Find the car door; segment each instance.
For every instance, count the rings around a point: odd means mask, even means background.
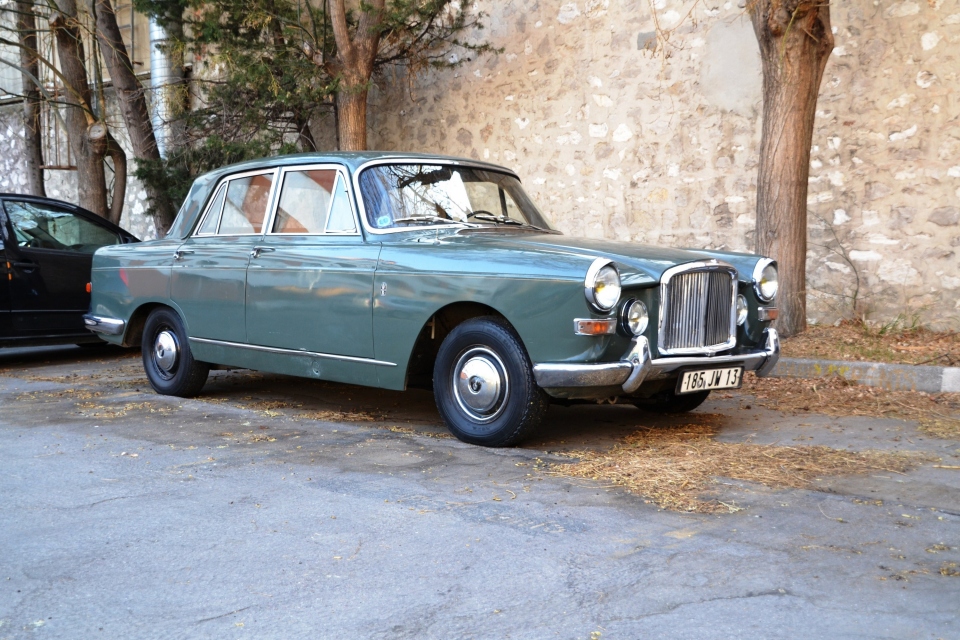
[[[120,234],[93,219],[50,203],[32,200],[8,198],[2,201],[8,224],[4,259],[10,308],[10,331],[17,337],[37,337],[67,335],[88,335],[81,317],[89,308],[90,296],[86,288],[89,281],[93,253],[100,247],[123,242]]]
[[[229,342],[244,343],[246,338],[245,305],[246,271],[252,249],[261,238],[264,223],[273,194],[276,170],[262,170],[228,176],[218,185],[196,230],[177,249],[171,273],[171,298],[182,311],[189,336]]]
[[[4,211],[0,202],[0,340],[12,336],[11,320],[10,287],[9,282],[12,278],[12,263],[7,259],[8,252],[6,246],[9,240],[8,236],[9,232]]]
[[[247,341],[252,344],[285,349],[359,358],[373,358],[371,297],[380,244],[366,243],[360,233],[344,169],[337,165],[312,165],[286,168],[282,171],[280,187],[270,228],[255,248],[247,270],[246,303]]]

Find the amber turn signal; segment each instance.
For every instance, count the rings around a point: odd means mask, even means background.
[[[92,284],[91,282],[87,282],[86,285],[85,289],[87,293],[91,293],[92,291]]]
[[[601,335],[614,334],[616,331],[616,319],[575,319],[575,333],[578,335]]]

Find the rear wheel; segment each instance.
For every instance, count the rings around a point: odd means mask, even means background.
[[[689,412],[699,407],[710,395],[710,391],[704,391],[680,395],[671,390],[665,390],[647,398],[633,398],[634,405],[642,410],[655,413],[674,414]]]
[[[195,360],[190,349],[186,333],[179,315],[171,309],[163,307],[152,310],[146,321],[142,338],[142,354],[145,372],[152,387],[160,394],[184,397],[192,397],[197,395],[205,384],[209,371],[209,364]]]
[[[470,319],[456,327],[446,338],[440,348],[434,367],[434,391],[438,410],[451,432],[460,440],[473,444],[494,447],[513,446],[531,434],[540,423],[549,403],[544,392],[537,385],[533,376],[531,363],[521,342],[507,322],[494,316]]]

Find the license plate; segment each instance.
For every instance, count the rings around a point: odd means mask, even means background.
[[[676,393],[678,395],[716,389],[723,389],[740,388],[742,383],[743,367],[738,366],[717,369],[686,371],[679,377]]]

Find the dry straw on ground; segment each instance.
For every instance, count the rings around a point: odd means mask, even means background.
[[[928,394],[920,392],[896,392],[854,383],[838,377],[817,379],[773,378],[757,378],[753,376],[745,376],[742,391],[743,395],[752,395],[758,404],[767,408],[789,413],[803,413],[810,412],[838,416],[862,416],[908,420],[917,422],[922,431],[934,437],[960,439],[960,394]]]
[[[905,327],[894,325],[876,328],[866,326],[860,322],[846,321],[838,325],[812,325],[802,333],[784,340],[782,345],[784,357],[885,362],[908,364],[925,364],[941,366],[960,366],[960,334],[956,331],[936,332],[920,327]]]
[[[822,446],[800,447],[719,442],[715,439],[720,416],[709,414],[690,414],[688,423],[666,428],[643,429],[627,437],[611,449],[599,451],[576,451],[563,454],[579,460],[573,463],[551,465],[550,471],[559,475],[595,480],[622,487],[646,498],[664,509],[692,512],[726,512],[736,510],[733,505],[705,495],[712,489],[718,489],[718,477],[758,483],[774,488],[813,488],[815,479],[830,476],[867,473],[873,471],[904,472],[920,461],[920,457],[896,453],[843,451]]]

